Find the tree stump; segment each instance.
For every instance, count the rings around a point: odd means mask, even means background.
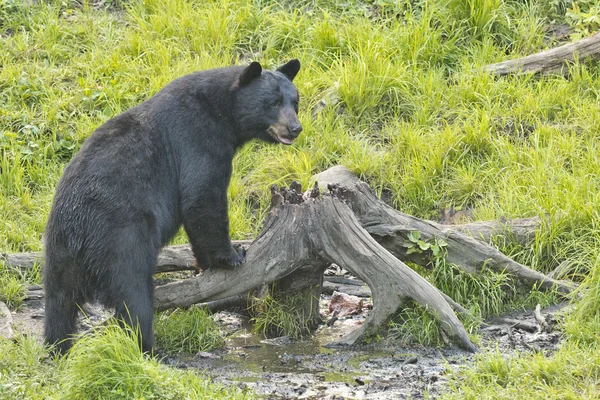
[[[234,270],[210,269],[200,276],[157,287],[155,293],[156,305],[159,310],[209,301],[245,293],[262,284],[279,280],[308,265],[327,265],[334,263],[348,270],[368,284],[373,294],[373,310],[360,328],[341,339],[339,343],[350,345],[360,343],[374,335],[393,315],[412,301],[422,305],[439,317],[443,331],[452,341],[468,351],[476,351],[476,347],[471,343],[465,330],[443,295],[427,281],[391,254],[373,239],[360,223],[350,208],[339,199],[339,191],[334,188],[331,194],[319,196],[319,190],[315,188],[307,195],[302,195],[299,185],[295,184],[289,190],[272,188],[272,208],[261,233],[248,249],[246,263],[240,268]]]

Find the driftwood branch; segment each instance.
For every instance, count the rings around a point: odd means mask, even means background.
[[[600,53],[600,32],[590,36],[565,45],[521,58],[488,65],[484,67],[485,71],[498,75],[504,75],[516,73],[536,73],[547,74],[560,71],[568,64],[578,59],[582,59],[586,57],[597,57]]]
[[[424,267],[429,267],[430,260],[417,253],[408,254],[405,244],[409,242],[408,236],[411,231],[419,231],[424,240],[444,239],[447,243],[447,260],[471,274],[478,274],[487,269],[496,272],[507,272],[518,278],[525,285],[549,289],[555,288],[562,293],[570,293],[573,289],[573,284],[556,280],[516,262],[493,247],[481,242],[449,225],[444,225],[410,216],[392,208],[375,196],[367,184],[361,181],[345,167],[337,166],[313,177],[320,185],[337,184],[342,192],[342,198],[346,200],[364,228],[385,248],[400,260],[414,262]]]

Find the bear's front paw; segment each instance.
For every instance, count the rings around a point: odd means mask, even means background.
[[[215,263],[217,267],[222,268],[234,268],[240,265],[245,262],[246,250],[242,246],[238,245],[232,245],[230,251],[229,255],[225,257],[217,257],[216,263]]]

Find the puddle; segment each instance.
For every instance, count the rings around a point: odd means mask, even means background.
[[[446,359],[457,359],[469,355],[453,349],[412,349],[374,345],[357,349],[323,347],[334,340],[355,329],[362,323],[363,317],[353,317],[335,322],[334,327],[321,327],[311,339],[300,341],[290,341],[285,338],[266,342],[248,332],[247,328],[243,328],[230,338],[225,349],[214,353],[209,357],[170,358],[164,361],[181,368],[193,368],[202,370],[217,382],[251,389],[268,399],[297,399],[344,398],[385,399],[422,398],[424,391],[434,395],[440,393],[446,380]]]

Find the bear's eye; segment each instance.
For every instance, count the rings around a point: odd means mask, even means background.
[[[277,108],[279,107],[281,103],[280,100],[275,100],[270,103],[270,106],[273,108]]]

